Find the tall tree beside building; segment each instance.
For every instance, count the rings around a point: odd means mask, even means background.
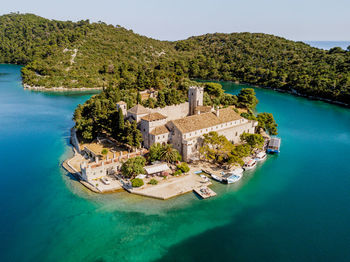
[[[177,161],[181,161],[181,157],[180,153],[169,144],[163,145],[160,153],[160,160],[170,163],[173,163]]]
[[[118,113],[118,131],[121,132],[124,130],[124,117],[123,112],[121,108],[119,108]]]
[[[146,162],[145,158],[141,156],[136,156],[138,157],[131,158],[124,162],[121,167],[121,171],[124,176],[128,178],[131,178],[139,174],[143,174],[144,172],[144,167],[146,163]]]
[[[256,96],[255,92],[253,88],[242,88],[237,96],[238,100],[238,104],[240,107],[244,107],[250,109],[254,109],[256,106],[258,102],[258,100],[256,97]]]
[[[142,98],[140,93],[138,90],[137,94],[137,98],[136,101],[137,99],[137,104],[142,104]]]
[[[260,113],[257,115],[258,125],[258,126],[262,128],[271,135],[276,135],[278,134],[277,127],[278,126],[276,123],[272,114],[264,112],[265,113]]]

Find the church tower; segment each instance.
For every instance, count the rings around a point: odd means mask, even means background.
[[[199,87],[194,86],[190,87],[188,92],[189,106],[189,115],[193,115],[197,106],[203,106],[203,97],[204,91],[203,87]]]

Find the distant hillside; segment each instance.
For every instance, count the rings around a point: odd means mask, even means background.
[[[33,86],[58,87],[118,87],[122,89],[136,88],[141,89],[152,87],[159,89],[166,87],[177,87],[181,80],[191,78],[237,81],[299,93],[303,95],[310,95],[347,103],[350,101],[350,52],[335,48],[328,51],[321,50],[300,42],[295,42],[271,35],[244,33],[222,34],[209,34],[175,42],[161,41],[141,36],[121,27],[99,23],[89,23],[89,21],[71,22],[64,22],[45,19],[31,14],[8,14],[0,17],[0,63],[26,64],[22,71],[23,82]]]

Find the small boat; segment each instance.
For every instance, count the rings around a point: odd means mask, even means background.
[[[222,182],[222,178],[220,178],[220,177],[213,174],[210,174],[213,179],[219,182]]]
[[[242,175],[237,174],[227,173],[228,174],[224,175],[224,181],[228,184],[234,183],[238,181],[242,178]]]
[[[243,169],[239,167],[240,168],[236,168],[230,171],[229,173],[239,175],[243,175],[244,169]]]
[[[235,168],[237,169],[232,170],[229,172],[223,175],[223,181],[229,184],[232,183],[234,183],[238,181],[242,178],[244,169],[240,168]]]
[[[249,170],[255,168],[257,164],[257,161],[254,159],[250,159],[249,161],[245,163],[243,167],[245,171],[246,170]]]
[[[209,182],[209,178],[208,177],[204,175],[200,175],[200,176],[204,181],[205,182]]]
[[[259,162],[259,161],[263,161],[267,158],[267,154],[266,153],[262,151],[263,152],[260,152],[256,155],[255,160]]]

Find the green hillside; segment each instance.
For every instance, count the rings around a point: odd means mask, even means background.
[[[290,41],[283,38],[264,34],[239,33],[227,34],[209,34],[175,42],[160,41],[138,35],[122,27],[86,21],[72,22],[64,22],[45,19],[31,14],[8,14],[0,17],[0,63],[26,64],[22,71],[23,82],[30,85],[50,87],[117,87],[121,89],[136,88],[140,90],[151,87],[158,89],[166,87],[178,87],[181,81],[188,78],[197,78],[209,80],[226,80],[244,82],[256,85],[275,88],[347,103],[350,101],[350,52],[335,48],[329,51],[320,50],[303,43]]]

